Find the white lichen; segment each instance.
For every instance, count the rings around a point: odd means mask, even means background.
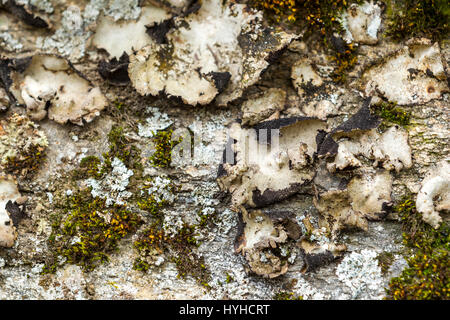
[[[0,32],[0,47],[5,50],[7,51],[14,52],[18,52],[22,50],[23,46],[21,42],[13,37],[10,32]]]
[[[440,98],[443,93],[448,91],[447,78],[442,61],[440,48],[437,42],[432,44],[430,40],[424,39],[413,39],[407,43],[408,45],[391,56],[387,57],[384,62],[371,68],[363,74],[362,79],[363,86],[366,96],[381,95],[385,96],[390,101],[395,102],[400,105],[421,104],[425,103],[431,100]]]
[[[449,160],[443,160],[434,168],[430,170],[426,178],[422,181],[421,188],[417,196],[416,203],[416,208],[422,215],[423,220],[428,223],[436,229],[438,229],[443,220],[438,211],[446,212],[450,211],[450,167]]]
[[[149,45],[130,57],[129,73],[132,84],[141,95],[157,95],[164,90],[167,95],[179,97],[187,104],[195,105],[200,104],[208,104],[220,93],[216,100],[219,104],[224,105],[242,95],[244,89],[257,81],[261,73],[269,64],[266,60],[272,52],[280,50],[290,42],[294,36],[281,32],[272,31],[267,34],[260,23],[261,14],[250,9],[245,5],[232,2],[222,2],[218,0],[208,0],[203,2],[198,12],[174,19],[175,27],[168,31],[165,37],[167,43]]]
[[[5,207],[9,200],[13,202],[21,196],[18,190],[17,185],[13,178],[11,177],[0,176],[0,247],[12,247],[17,237],[17,233],[12,221]]]
[[[106,199],[106,206],[111,206],[115,204],[119,205],[123,205],[125,202],[132,194],[126,190],[129,183],[129,179],[134,174],[132,170],[127,168],[121,160],[115,157],[111,163],[112,170],[104,179],[100,180],[92,178],[85,180],[87,186],[91,187],[91,196],[95,198],[99,197],[105,199]]]
[[[158,108],[152,107],[148,107],[147,112],[151,113],[153,117],[146,118],[145,124],[138,123],[138,135],[142,137],[149,138],[153,137],[157,132],[157,131],[167,129],[173,122],[166,113],[161,113]]]
[[[90,82],[78,74],[77,72],[67,60],[56,56],[48,55],[36,55],[31,58],[30,63],[23,72],[12,72],[13,84],[10,89],[18,102],[24,104],[27,108],[27,112],[33,120],[43,120],[47,114],[49,118],[61,124],[67,123],[68,121],[82,126],[84,121],[90,122],[107,106],[107,100],[98,87],[94,87]]]
[[[346,256],[338,266],[336,270],[336,274],[339,280],[351,289],[351,299],[364,298],[361,293],[369,291],[381,298],[384,293],[383,283],[383,279],[381,275],[381,269],[378,264],[377,254],[374,250],[364,249],[359,252],[352,252],[351,254]]]
[[[169,16],[165,10],[151,6],[142,7],[142,12],[137,20],[118,21],[109,15],[99,17],[94,35],[92,41],[93,45],[99,48],[105,49],[109,53],[110,57],[120,58],[124,52],[129,55],[138,50],[152,43],[152,39],[147,33],[147,27],[169,18]]]
[[[365,44],[376,44],[378,41],[377,35],[381,24],[381,8],[376,2],[370,1],[372,2],[365,2],[361,5],[355,4],[350,5],[348,9],[339,17],[339,21],[341,24],[345,31],[344,39],[348,42],[355,42]]]

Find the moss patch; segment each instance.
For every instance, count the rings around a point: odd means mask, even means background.
[[[397,104],[393,102],[383,102],[376,105],[371,106],[372,111],[376,114],[383,119],[383,123],[384,127],[389,126],[396,124],[405,127],[409,125],[411,120],[411,113],[397,106]]]
[[[148,271],[148,264],[145,259],[153,255],[165,254],[171,262],[175,263],[179,277],[184,279],[188,276],[192,276],[197,282],[208,288],[208,282],[210,279],[210,274],[205,265],[204,258],[199,256],[195,251],[199,244],[195,237],[195,226],[191,226],[186,224],[179,231],[176,235],[172,236],[166,235],[159,221],[147,229],[134,244],[140,256],[135,262],[134,269],[144,271]]]
[[[292,292],[290,292],[280,291],[273,296],[273,300],[303,300],[303,296],[297,296]]]
[[[136,230],[141,221],[137,215],[123,206],[116,205],[112,207],[107,207],[104,199],[92,197],[89,189],[85,189],[67,198],[66,203],[57,204],[56,209],[60,209],[62,214],[53,216],[52,233],[48,241],[49,246],[53,249],[55,260],[47,263],[44,267],[43,272],[46,273],[56,271],[56,268],[68,263],[80,265],[84,270],[88,271],[93,269],[101,263],[108,261],[108,254],[117,248],[118,241]],[[58,261],[58,257],[63,258],[62,262]]]
[[[334,36],[344,31],[337,17],[353,3],[361,3],[364,1],[356,0],[352,1],[342,0],[252,0],[251,4],[255,7],[264,11],[267,19],[273,23],[287,22],[287,26],[291,25],[295,25],[301,28],[306,28],[305,38],[311,35],[320,35],[324,45],[332,54],[331,60],[335,62],[337,66],[332,76],[335,82],[341,83],[346,80],[346,73],[353,68],[357,61],[357,47],[352,43],[346,43],[342,38]]]
[[[408,0],[398,1],[387,1],[387,14],[388,19],[386,35],[391,37],[395,40],[401,40],[413,37],[424,36],[436,40],[441,40],[448,36],[449,32],[450,7],[448,0]]]
[[[415,205],[411,198],[406,198],[397,205],[394,209],[400,215],[403,225],[403,241],[409,250],[407,260],[408,266],[399,277],[391,279],[387,290],[387,299],[402,300],[413,300],[450,299],[450,262],[449,258],[450,240],[450,227],[448,223],[444,223],[437,231],[423,221],[420,213],[416,210]]]
[[[150,158],[152,165],[156,167],[166,168],[170,166],[172,159],[172,151],[175,146],[182,141],[181,137],[176,140],[172,140],[172,136],[173,130],[170,129],[166,130],[157,132],[154,137],[155,148],[156,148],[155,152]]]
[[[29,178],[37,171],[41,164],[45,159],[45,152],[44,154],[45,147],[40,146],[36,145],[31,145],[29,148],[21,153],[20,156],[8,157],[4,166],[4,170],[8,173],[15,174],[13,175]]]

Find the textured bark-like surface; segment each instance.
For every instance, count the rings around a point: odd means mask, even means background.
[[[343,27],[343,40],[358,43],[357,61],[344,82],[336,83],[334,71],[339,67],[316,34],[305,38],[303,29],[281,30],[268,23],[261,12],[247,6],[245,1],[144,1],[102,0],[66,1],[42,0],[0,1],[0,299],[270,299],[284,290],[307,299],[381,299],[391,278],[399,275],[406,265],[400,219],[392,208],[408,195],[425,221],[436,228],[448,221],[450,111],[448,81],[449,42],[417,38],[396,42],[384,36],[387,16],[381,4],[368,2],[335,15]],[[385,106],[394,106],[408,115],[409,123],[400,125]],[[392,257],[388,266],[379,263],[384,255]]]

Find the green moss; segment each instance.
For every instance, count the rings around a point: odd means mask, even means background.
[[[88,156],[81,159],[79,168],[72,171],[72,178],[76,180],[82,179],[93,178],[100,178],[102,174],[101,173],[101,161],[98,157],[94,156]]]
[[[167,236],[162,227],[162,221],[160,220],[147,229],[134,244],[142,260],[154,255],[165,254],[171,262],[175,263],[178,273],[178,277],[183,278],[191,275],[199,283],[204,286],[210,279],[210,274],[205,265],[204,258],[199,256],[194,250],[199,244],[195,237],[195,226],[191,226],[186,224],[179,231],[175,236]]]
[[[234,279],[231,275],[227,273],[226,275],[226,279],[225,281],[227,284],[233,282],[234,280]]]
[[[442,224],[437,231],[423,221],[421,215],[416,209],[412,198],[406,198],[393,209],[400,215],[403,225],[403,241],[409,250],[407,258],[408,267],[403,270],[402,274],[398,277],[391,279],[387,291],[387,299],[402,300],[450,299],[450,262],[449,258],[450,240],[450,227],[448,222]]]
[[[441,40],[448,36],[449,30],[450,6],[448,0],[406,0],[388,1],[386,14],[388,19],[386,35],[391,37],[396,40],[401,40],[413,37],[424,36],[436,40]]]
[[[394,254],[390,252],[381,252],[377,257],[379,267],[380,266],[382,273],[382,274],[386,274],[394,261]]]
[[[137,258],[134,263],[133,266],[133,268],[134,270],[146,272],[150,267],[150,264],[146,262],[146,261],[139,258]]]
[[[280,291],[273,296],[273,300],[303,300],[303,296],[297,296],[292,292],[290,292]]]
[[[52,248],[54,253],[65,260],[61,265],[68,263],[80,265],[83,269],[88,271],[93,269],[100,264],[108,261],[108,253],[112,252],[116,248],[119,241],[130,233],[135,231],[141,222],[140,218],[124,206],[115,205],[114,207],[107,207],[104,199],[92,197],[89,189],[85,189],[67,198],[65,203],[60,203],[56,204],[56,209],[62,211],[61,215],[55,217],[52,224],[52,233],[48,241],[49,246]],[[50,272],[55,271],[60,264],[54,261],[44,266],[43,272]]]
[[[384,125],[387,126],[394,124],[396,124],[404,127],[409,125],[411,120],[411,113],[401,108],[397,107],[396,103],[392,102],[383,102],[379,104],[372,106],[372,110],[380,117],[384,120]]]
[[[182,137],[176,140],[172,140],[173,129],[163,131],[159,131],[155,134],[154,138],[155,146],[155,153],[149,158],[153,166],[158,167],[166,168],[170,166],[172,159],[172,151],[175,146],[182,141]]]
[[[357,49],[354,43],[347,44],[342,38],[334,36],[336,34],[343,33],[343,29],[338,18],[352,3],[361,3],[364,1],[356,0],[352,1],[342,0],[252,0],[251,3],[254,7],[264,10],[266,18],[273,23],[283,23],[288,26],[294,25],[302,29],[306,28],[305,37],[319,35],[324,45],[331,53],[331,60],[335,62],[337,66],[333,74],[333,81],[340,83],[346,81],[346,73],[353,68],[357,61]]]
[[[27,150],[21,151],[19,156],[12,157],[8,157],[4,165],[4,169],[7,173],[11,173],[17,176],[22,176],[30,178],[32,174],[36,172],[45,159],[46,156],[44,152],[45,148],[37,145],[31,145]]]

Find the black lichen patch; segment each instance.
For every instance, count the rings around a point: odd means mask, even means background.
[[[12,71],[16,71],[20,73],[25,71],[31,62],[32,56],[27,58],[11,59],[8,58],[0,59],[0,84],[5,90],[8,96],[11,101],[16,101],[14,95],[10,92],[10,88],[13,83],[11,76]]]
[[[23,207],[22,208],[15,202],[11,202],[13,201],[9,200],[6,205],[5,208],[10,218],[13,222],[13,226],[17,227],[22,219],[27,218],[27,216]]]
[[[267,205],[275,203],[288,198],[293,195],[299,192],[302,188],[304,184],[300,183],[293,183],[288,188],[276,191],[270,189],[266,189],[263,193],[258,189],[253,190],[252,195],[252,200],[256,207],[263,207]]]
[[[166,35],[174,26],[174,22],[173,18],[170,18],[163,21],[152,26],[147,26],[146,29],[147,34],[158,44],[167,44],[168,42]]]
[[[231,78],[231,73],[227,72],[211,72],[207,75],[211,77],[220,95],[226,88]]]
[[[35,15],[30,9],[25,7],[25,5],[21,5],[16,3],[17,2],[13,0],[9,0],[2,6],[9,12],[20,19],[25,23],[31,26],[38,28],[48,28],[48,24],[45,20],[40,17]]]
[[[128,73],[129,56],[124,52],[118,61],[115,57],[109,61],[101,60],[98,65],[98,71],[102,78],[110,82],[111,84],[119,86],[127,85],[130,81]]]
[[[386,35],[391,37],[396,40],[401,40],[413,37],[424,36],[433,40],[441,40],[448,36],[450,29],[449,25],[450,13],[450,7],[447,0],[406,0],[404,1],[388,1],[387,10],[386,14],[388,19]]]
[[[448,222],[444,222],[438,230],[435,229],[423,221],[421,214],[416,209],[412,197],[407,197],[396,205],[393,209],[400,216],[403,226],[403,241],[409,250],[406,255],[408,265],[399,276],[391,279],[387,290],[387,299],[402,300],[450,300],[450,265],[449,261],[450,239],[450,226]]]
[[[303,256],[305,265],[304,266],[302,270],[302,272],[311,272],[322,266],[326,265],[336,260],[336,258],[331,252],[327,251],[322,253],[312,254],[304,253]]]
[[[334,139],[334,135],[339,134],[343,134],[348,133],[355,130],[370,130],[378,127],[381,121],[381,119],[376,115],[372,114],[370,108],[370,104],[371,98],[369,97],[364,101],[361,109],[348,120],[334,129],[324,138],[323,138],[322,142],[318,147],[318,157],[332,157],[336,155],[338,150],[338,145]],[[320,133],[319,141],[321,139],[324,133]]]

